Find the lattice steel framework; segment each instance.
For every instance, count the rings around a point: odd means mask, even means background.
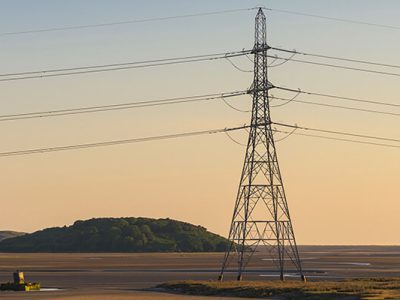
[[[284,273],[285,261],[290,261],[296,268],[301,278],[305,280],[302,269],[286,198],[277,156],[271,123],[268,90],[273,87],[268,80],[267,71],[267,52],[269,48],[267,44],[266,33],[266,18],[261,8],[256,15],[254,55],[254,81],[249,92],[253,95],[252,115],[246,154],[229,234],[230,245],[225,255],[219,279],[222,280],[224,273],[230,264],[233,257],[237,257],[238,280],[242,280],[243,273],[256,249],[267,249],[280,271],[280,278],[284,281]]]

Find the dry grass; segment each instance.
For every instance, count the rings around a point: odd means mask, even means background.
[[[157,287],[173,292],[195,295],[220,296],[230,296],[254,298],[276,297],[277,299],[294,300],[301,300],[305,299],[310,300],[357,299],[367,299],[371,300],[388,299],[400,299],[400,278],[382,278],[378,279],[355,279],[340,281],[324,281],[303,283],[296,281],[289,281],[283,282],[277,281],[255,282],[236,282],[196,281],[181,281],[166,283]]]

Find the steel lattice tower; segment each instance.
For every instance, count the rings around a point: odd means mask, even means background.
[[[237,257],[238,280],[242,280],[242,275],[249,261],[257,247],[267,249],[280,270],[280,278],[284,281],[284,262],[289,261],[293,263],[301,278],[305,280],[302,269],[282,180],[281,173],[279,167],[271,122],[268,91],[273,87],[268,80],[267,73],[267,52],[269,48],[267,44],[266,33],[266,17],[260,7],[255,20],[255,43],[253,51],[254,55],[254,81],[250,92],[253,96],[251,124],[244,163],[229,235],[230,246],[225,255],[219,279],[222,280],[225,272],[233,257]]]

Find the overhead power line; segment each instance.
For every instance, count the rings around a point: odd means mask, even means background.
[[[400,73],[395,73],[391,72],[381,71],[369,69],[359,68],[347,66],[325,63],[310,61],[291,58],[286,58],[277,56],[267,55],[267,57],[280,60],[289,61],[306,64],[322,66],[326,67],[342,69],[356,71],[370,73],[378,74],[383,75],[400,77]]]
[[[151,18],[137,19],[109,22],[88,24],[63,26],[43,28],[28,30],[12,31],[0,33],[0,36],[8,36],[23,35],[37,33],[42,33],[62,31],[79,30],[85,29],[106,27],[132,24],[164,21],[197,17],[217,15],[237,13],[239,12],[250,11],[258,9],[260,7],[253,7],[251,8],[243,8],[227,10],[213,11],[181,15],[170,16]],[[339,18],[319,15],[287,10],[262,7],[269,11],[310,17],[355,24],[372,26],[377,27],[391,29],[400,29],[400,26],[381,24],[348,19]]]
[[[250,54],[253,50],[240,50],[242,51],[237,51],[221,53],[199,55],[180,57],[141,61],[127,62],[111,64],[95,65],[66,68],[47,69],[45,70],[28,71],[12,73],[0,74],[0,82],[7,81],[24,80],[28,79],[43,78],[61,76],[76,75],[90,73],[104,72],[139,68],[143,68],[161,66],[179,64],[216,60],[236,57]]]
[[[181,97],[167,98],[152,100],[102,105],[80,107],[34,112],[18,113],[12,114],[0,115],[0,122],[5,121],[9,121],[53,117],[69,115],[83,114],[130,109],[168,105],[216,100],[220,99],[231,108],[241,112],[249,112],[249,110],[243,110],[236,108],[227,102],[225,99],[236,97],[248,94],[248,90],[240,90],[242,91],[237,91],[199,95]],[[352,107],[313,102],[308,101],[296,100],[297,96],[300,94],[315,95],[342,99],[342,97],[302,91],[293,89],[278,87],[273,87],[282,90],[296,93],[296,95],[290,99],[273,96],[270,98],[285,101],[285,103],[272,106],[275,107],[280,107],[288,104],[292,102],[343,109],[374,113],[398,116],[400,115],[399,113],[389,112]],[[394,106],[399,107],[400,105],[349,98],[352,101]]]
[[[174,139],[186,137],[203,135],[221,133],[243,129],[250,127],[247,125],[237,127],[225,128],[197,131],[187,132],[174,134],[164,135],[160,135],[148,137],[127,139],[123,140],[117,140],[101,142],[81,144],[62,146],[43,148],[39,148],[24,150],[5,152],[0,152],[0,157],[26,155],[42,153],[54,152],[72,150],[109,146],[126,144],[137,143],[152,141]]]
[[[167,58],[160,59],[139,61],[127,62],[108,64],[96,65],[82,66],[66,68],[61,68],[47,69],[32,71],[25,71],[21,72],[9,73],[0,74],[0,77],[6,77],[17,76],[30,75],[52,73],[57,73],[62,72],[83,70],[104,68],[119,67],[134,65],[138,65],[147,64],[168,62],[183,61],[194,59],[206,59],[204,60],[213,59],[216,57],[220,58],[233,57],[240,55],[244,55],[249,53],[253,50],[242,50],[238,51],[208,54],[187,56]]]
[[[30,112],[4,115],[0,115],[0,122],[5,121],[9,121],[42,118],[82,114],[131,109],[139,108],[188,103],[216,100],[220,99],[232,109],[242,112],[251,112],[248,110],[242,110],[235,107],[228,103],[225,99],[236,97],[248,94],[248,90],[241,90],[243,91],[238,91],[201,95],[181,97],[167,98],[152,100],[133,102],[113,104],[61,109],[36,112]],[[321,106],[351,110],[388,115],[399,116],[399,113],[388,112],[336,105],[298,100],[295,100],[301,92],[299,90],[295,97],[289,99],[273,96],[270,98],[285,101],[287,103],[271,106],[274,107],[280,107],[288,104],[292,102]]]
[[[276,122],[272,122],[272,124],[274,124],[278,126],[281,126],[290,128],[294,128],[302,130],[319,132],[322,133],[326,133],[340,135],[369,139],[380,140],[385,141],[396,142],[400,143],[400,139],[396,139],[384,137],[367,135],[352,133],[347,132],[330,130],[313,128],[300,126],[296,125],[285,124]]]
[[[381,114],[385,115],[400,116],[400,113],[389,112],[374,110],[360,108],[344,106],[330,104],[324,103],[320,103],[308,101],[291,99],[282,98],[274,96],[271,98],[283,101],[288,101],[284,103],[285,104],[270,106],[273,107],[280,107],[288,104],[292,102],[303,104],[313,105],[327,107],[333,108],[337,108],[355,111],[359,111],[363,112]]]
[[[295,50],[291,50],[280,48],[272,47],[269,49],[279,51],[281,52],[290,53],[294,55],[301,55],[314,57],[328,59],[342,61],[356,63],[371,65],[383,67],[398,68],[400,68],[400,65],[382,63],[378,62],[375,62],[364,60],[353,59],[340,57],[324,55],[320,54],[310,53],[303,52]]]
[[[188,56],[149,60],[97,65],[77,66],[78,67],[48,69],[0,74],[0,82],[31,79],[74,75],[103,72],[141,68],[156,67],[161,66],[190,63],[226,59],[237,68],[239,68],[229,59],[236,57],[249,55],[255,50],[248,50],[234,51],[230,52],[198,55]],[[268,55],[268,57],[286,62],[290,61],[302,63],[351,70],[399,77],[400,73],[395,73],[368,69],[358,68],[346,66],[309,61],[294,59],[293,56],[287,58],[276,56]],[[281,49],[282,50],[295,54],[312,55],[299,52]],[[399,68],[400,66],[392,65],[384,65]],[[383,65],[385,64],[373,63],[369,64],[379,65]],[[351,59],[340,59],[349,61]],[[366,61],[357,61],[366,63]],[[271,48],[277,50],[278,48]]]
[[[83,107],[66,109],[52,110],[37,112],[33,112],[14,114],[0,115],[0,121],[9,121],[25,119],[30,119],[52,117],[70,115],[92,113],[107,111],[121,110],[165,105],[195,102],[215,100],[216,99],[222,99],[239,96],[247,94],[247,91],[233,91],[235,92],[218,93],[203,95],[192,96],[171,98],[167,98],[156,100],[144,101],[125,103],[105,105]]]
[[[214,11],[211,11],[202,13],[198,13],[182,15],[169,16],[154,18],[138,19],[121,21],[102,23],[89,24],[54,27],[38,29],[17,31],[13,31],[0,33],[0,36],[8,36],[28,34],[37,33],[42,33],[60,31],[64,31],[84,29],[92,28],[107,27],[112,26],[133,24],[138,23],[143,23],[164,21],[178,19],[182,19],[196,17],[217,15],[234,13],[253,10],[256,8],[243,8],[237,9]]]
[[[371,22],[367,22],[356,20],[342,18],[325,16],[321,15],[307,13],[296,11],[287,10],[271,8],[264,8],[269,11],[283,13],[287,14],[303,16],[316,18],[334,21],[353,24],[364,25],[375,27],[397,30],[400,30],[400,26],[391,25],[375,23]]]
[[[364,103],[371,104],[387,106],[396,107],[400,107],[400,104],[389,103],[387,102],[369,100],[357,98],[348,97],[336,95],[320,93],[305,91],[299,89],[283,88],[285,87],[274,86],[274,88],[285,91],[304,94],[314,96],[318,96],[330,98],[334,99],[338,99],[348,101]]]
[[[272,130],[280,133],[284,133],[292,135],[304,136],[309,137],[322,139],[338,141],[354,143],[359,144],[364,144],[377,146],[393,148],[400,148],[400,146],[388,144],[372,142],[362,141],[350,139],[343,138],[339,138],[326,136],[311,134],[295,132],[291,132],[282,130]]]
[[[252,125],[246,125],[235,127],[214,129],[208,130],[187,132],[167,135],[161,135],[139,138],[90,143],[61,146],[42,148],[38,148],[23,150],[4,152],[0,152],[0,157],[13,156],[18,156],[36,154],[63,151],[74,150],[110,146],[153,141],[173,139],[195,136],[211,134],[224,133],[250,128]],[[395,142],[400,142],[400,140],[382,137],[363,135],[345,132],[311,128],[272,122],[276,125],[284,127],[326,133],[371,139]],[[294,135],[301,135],[326,139],[343,141],[362,144],[367,144],[386,147],[396,148],[400,148],[400,145],[383,144],[366,141],[338,138],[333,137],[299,133],[293,131],[289,132],[282,130],[275,129],[272,131]]]

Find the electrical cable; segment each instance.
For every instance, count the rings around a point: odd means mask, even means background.
[[[224,132],[229,139],[236,144],[242,146],[246,147],[247,145],[240,142],[239,142],[232,137],[228,132]]]
[[[239,112],[246,113],[251,112],[251,110],[245,110],[239,109],[233,106],[227,101],[223,98],[221,98],[226,105],[232,109]]]
[[[275,122],[271,122],[271,124],[276,124],[274,125],[281,126],[291,128],[295,128],[308,131],[313,131],[317,132],[333,134],[349,136],[354,137],[358,137],[362,138],[380,140],[387,141],[396,142],[400,143],[400,139],[396,139],[383,137],[359,134],[340,131],[335,131],[331,130],[321,129],[306,127],[295,125],[286,124]]]
[[[284,137],[276,140],[273,142],[277,143],[285,140],[291,136],[296,132],[297,128],[294,128],[291,132],[287,133],[288,134]],[[274,128],[275,132],[279,132],[280,131],[275,129]]]
[[[273,108],[285,106],[286,105],[294,101],[295,101],[295,100],[300,94],[300,92],[298,92],[295,96],[290,99],[286,99],[277,97],[271,95],[271,98],[274,99],[282,100],[283,101],[288,101],[282,104],[274,105],[269,106],[271,107],[275,107]],[[297,100],[296,102],[298,102]]]
[[[275,63],[278,59],[277,58],[273,58],[275,59],[266,66],[269,67]]]
[[[81,25],[77,25],[58,27],[48,28],[29,30],[20,31],[6,32],[0,33],[0,36],[7,36],[27,34],[37,33],[41,33],[59,31],[76,30],[81,29],[103,27],[121,25],[150,22],[171,20],[175,19],[179,19],[195,17],[216,15],[233,13],[245,11],[250,11],[256,8],[243,8],[241,9],[235,9],[227,10],[213,11],[201,13],[182,15],[170,16],[155,18],[151,18],[132,20],[121,21],[104,23],[91,24]]]
[[[148,137],[127,139],[123,140],[119,140],[100,142],[81,144],[62,146],[51,147],[45,148],[37,148],[33,149],[3,152],[0,153],[0,157],[26,155],[42,153],[54,152],[72,150],[81,149],[102,147],[107,146],[127,144],[144,142],[162,140],[181,138],[185,137],[221,133],[231,131],[240,130],[250,126],[244,124],[243,126],[228,128],[206,130],[200,131],[196,131],[173,134],[153,136]]]
[[[339,138],[330,137],[326,136],[319,135],[309,134],[295,132],[291,134],[294,135],[310,137],[324,139],[331,140],[347,142],[361,144],[366,144],[370,145],[386,147],[395,148],[400,148],[400,146],[396,145],[385,144],[372,142],[361,141],[349,139]],[[279,130],[275,130],[275,132],[285,133],[289,133],[291,132]]]
[[[92,73],[121,70],[152,67],[196,62],[209,61],[241,56],[251,52],[253,50],[243,50],[232,52],[200,55],[181,57],[169,58],[153,60],[130,62],[111,64],[97,65],[68,68],[51,69],[45,70],[21,72],[16,73],[0,74],[0,82],[7,81],[23,80],[30,79],[51,77]]]
[[[225,57],[228,62],[236,69],[239,71],[247,73],[251,73],[254,71],[252,70],[245,70],[239,67],[234,63],[227,57]]]
[[[351,101],[372,104],[381,105],[395,107],[400,107],[400,104],[397,104],[385,102],[375,101],[362,99],[358,98],[354,98],[342,96],[328,94],[305,91],[304,91],[300,89],[294,89],[281,87],[277,86],[274,86],[274,88],[285,91],[299,93],[314,96],[318,96],[336,99]]]
[[[389,64],[383,63],[375,62],[364,60],[353,59],[340,57],[324,55],[320,54],[302,52],[295,50],[290,50],[281,48],[271,47],[269,49],[274,50],[287,53],[297,54],[301,55],[314,57],[321,58],[336,60],[349,62],[356,63],[372,65],[384,67],[396,68],[400,68],[400,65]]]
[[[173,61],[187,60],[200,58],[211,59],[222,56],[224,56],[220,58],[225,58],[225,56],[231,57],[237,55],[235,54],[245,55],[245,53],[249,53],[253,50],[244,49],[240,51],[234,51],[230,52],[207,54],[197,55],[177,57],[159,59],[139,61],[127,62],[108,64],[83,66],[67,68],[45,69],[44,70],[30,71],[11,73],[0,74],[0,77],[6,77],[26,75],[30,75],[39,74],[60,72],[81,70],[90,69],[102,68],[117,67],[129,65],[137,65],[155,63]]]
[[[289,59],[277,56],[266,55],[266,57],[279,59],[280,60],[286,60],[299,63],[314,65],[322,66],[326,67],[342,69],[370,73],[391,76],[400,77],[400,73],[396,73],[381,71],[368,69],[358,68],[346,66],[337,65],[325,63],[322,63],[310,61],[295,59]]]
[[[284,103],[285,104],[270,106],[273,107],[278,107],[283,106],[292,102],[298,103],[305,104],[320,106],[343,109],[357,111],[372,113],[388,115],[395,116],[400,116],[400,113],[386,112],[382,111],[374,110],[359,108],[344,106],[335,105],[331,104],[321,103],[314,102],[301,100],[288,99],[276,97],[273,98],[279,100],[284,101],[288,101]]]
[[[278,67],[283,65],[288,62],[295,56],[296,56],[297,53],[293,53],[290,57],[286,58],[283,58],[284,61],[280,63],[274,65],[273,63],[278,59],[279,59],[278,57],[274,59],[274,61],[269,65],[267,66],[270,67]]]
[[[375,27],[390,29],[400,30],[400,26],[389,25],[376,23],[367,22],[348,19],[319,15],[306,13],[295,11],[279,9],[271,8],[264,8],[269,11],[282,13],[296,15],[310,17],[329,20],[334,21],[361,25],[365,25]]]
[[[0,121],[9,121],[25,119],[29,119],[51,117],[70,115],[92,113],[107,111],[121,110],[145,107],[157,106],[173,104],[194,102],[205,101],[235,97],[247,94],[247,91],[237,91],[231,92],[217,94],[213,94],[193,96],[172,98],[126,103],[97,106],[90,106],[77,108],[54,110],[38,112],[33,112],[16,114],[0,115]]]
[[[254,60],[250,58],[251,57],[247,54],[245,54],[245,56],[250,62],[254,64]],[[245,50],[244,48],[243,50]]]
[[[243,126],[219,129],[187,132],[174,134],[153,136],[147,137],[137,138],[91,143],[42,148],[41,148],[4,152],[0,152],[0,157],[14,156],[18,156],[43,153],[92,148],[107,146],[127,144],[144,142],[162,140],[181,138],[185,137],[221,133],[245,129],[251,127],[251,125],[243,125]],[[308,130],[329,133],[366,138],[400,142],[400,140],[371,136],[362,135],[344,132],[308,128],[295,125],[291,125],[273,122],[274,125],[297,129]],[[329,137],[327,136],[319,136],[294,132],[291,134],[309,136],[327,139],[345,141],[350,142],[396,148],[400,148],[400,145],[392,145],[346,139]],[[281,130],[273,129],[274,132],[286,133],[289,134],[290,132]]]

